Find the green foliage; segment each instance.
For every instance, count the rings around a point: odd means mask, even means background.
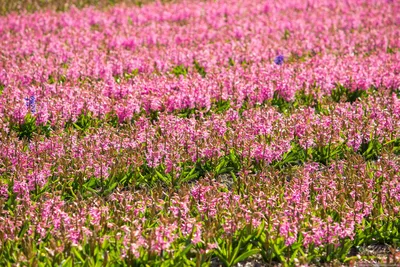
[[[130,73],[124,72],[124,78],[128,80],[133,78],[137,76],[139,73],[139,69],[133,69]]]
[[[118,84],[120,84],[123,78],[125,80],[130,80],[139,75],[139,69],[134,69],[130,72],[124,71],[122,75],[114,75],[114,81]]]
[[[153,123],[157,121],[158,121],[159,117],[159,111],[155,111],[153,110],[148,113],[148,114],[150,118],[151,122],[153,122]]]
[[[212,103],[211,107],[209,110],[205,110],[205,108],[188,108],[174,112],[175,115],[181,118],[189,118],[193,116],[197,119],[201,113],[204,116],[210,116],[213,114],[221,114],[225,112],[231,108],[231,102],[228,100],[213,100]]]
[[[207,173],[212,173],[216,176],[226,173],[237,172],[241,166],[238,157],[233,150],[228,155],[221,158],[215,162],[211,160],[204,162],[198,161],[193,163],[189,162],[179,163],[179,171],[174,170],[173,168],[168,172],[166,166],[162,164],[155,168],[151,168],[144,164],[142,167],[125,174],[121,180],[115,179],[120,184],[130,184],[137,187],[146,186],[152,187],[156,185],[161,185],[169,187],[178,188],[182,185],[202,177]]]
[[[343,159],[345,154],[347,150],[348,152],[348,147],[344,145],[332,146],[330,144],[326,146],[319,146],[315,148],[310,149],[311,151],[312,161],[320,163],[324,165],[328,165],[329,162],[336,159]]]
[[[267,231],[262,232],[258,239],[258,244],[262,249],[260,253],[264,261],[267,262],[277,261],[282,262],[286,262],[285,255],[285,249],[287,248],[282,237],[279,237],[271,238],[270,233],[271,229],[270,225]]]
[[[246,69],[251,66],[251,63],[244,59],[240,61],[240,65],[241,65],[243,69]]]
[[[228,63],[231,67],[235,66],[235,61],[230,57],[229,56]]]
[[[399,49],[400,51],[400,49],[393,48],[388,46],[386,50],[387,53],[390,54],[395,54]]]
[[[372,244],[392,244],[396,246],[400,246],[400,219],[397,218],[393,220],[372,220],[364,219],[362,223],[362,227],[356,230],[356,235],[354,241],[354,245],[358,247],[358,248]],[[384,215],[383,210],[379,207],[375,206],[375,208],[381,209],[379,214]]]
[[[352,91],[348,88],[347,88],[340,84],[337,84],[336,88],[331,92],[331,98],[336,102],[341,102],[343,101],[352,103],[359,99],[367,96],[368,95],[366,91],[364,90],[358,90]]]
[[[195,60],[194,59],[193,63],[196,70],[202,77],[203,78],[207,77],[206,76],[206,72],[204,68],[205,67],[203,67]]]
[[[273,162],[272,165],[278,169],[282,169],[286,167],[296,165],[300,165],[304,163],[307,159],[307,151],[300,146],[297,142],[293,142],[292,144],[292,148],[290,150],[283,154],[281,160]]]
[[[301,147],[297,142],[293,142],[290,150],[283,154],[280,160],[273,162],[272,164],[275,168],[282,169],[290,166],[301,165],[308,160],[320,163],[324,165],[328,165],[330,161],[344,159],[347,154],[353,150],[345,144],[333,145],[316,146],[308,148],[307,150]],[[366,143],[363,143],[357,153],[363,156],[365,160],[376,160],[380,154],[383,148],[386,148],[393,153],[400,153],[400,141],[394,141],[383,144],[379,143],[376,139]]]
[[[114,127],[118,127],[120,124],[117,116],[113,113],[105,114],[107,115],[103,118],[95,118],[91,112],[82,112],[75,121],[70,121],[66,123],[65,128],[68,131],[72,130],[76,130],[83,134],[84,134],[88,133],[91,129],[103,127],[106,124],[110,125]]]
[[[220,100],[215,102],[214,101],[215,107],[214,111],[213,109],[212,111],[218,114],[224,113],[225,112],[230,109],[231,105],[230,101],[228,100]]]
[[[304,52],[300,54],[296,53],[297,52],[292,52],[289,56],[285,61],[287,63],[301,62],[305,62],[310,58],[314,57],[316,54],[316,52],[312,51],[307,51],[309,52]]]
[[[50,134],[52,130],[50,126],[51,125],[37,125],[36,121],[36,117],[31,114],[32,113],[28,113],[25,117],[23,122],[21,123],[15,122],[11,122],[11,129],[15,131],[20,139],[31,140],[34,134],[43,135],[47,137],[51,135]]]
[[[400,138],[398,138],[389,141],[383,144],[383,147],[385,147],[389,149],[389,151],[390,151],[396,155],[400,155]]]
[[[229,154],[214,161],[210,160],[205,162],[199,160],[195,162],[185,162],[179,163],[179,171],[173,169],[167,170],[166,166],[163,164],[153,168],[146,164],[136,168],[128,167],[123,171],[115,170],[111,170],[107,178],[99,177],[94,177],[86,178],[81,175],[75,175],[66,179],[52,181],[54,182],[63,186],[56,188],[61,191],[61,195],[64,200],[75,200],[79,198],[86,199],[95,196],[107,196],[114,192],[117,188],[153,188],[159,186],[166,188],[178,189],[183,185],[194,181],[204,176],[208,173],[212,173],[215,176],[226,173],[231,174],[237,173],[242,167],[238,156],[232,149]],[[39,190],[31,193],[33,198],[38,198],[46,192],[50,192],[56,189],[47,184]],[[14,208],[14,202],[15,196],[12,194],[8,200],[10,209]]]
[[[362,143],[360,147],[358,152],[362,155],[363,155],[366,160],[377,160],[380,154],[383,147],[383,146],[378,140],[374,139],[367,142]]]
[[[176,112],[176,116],[180,117],[181,118],[188,118],[196,114],[198,110],[195,108],[187,108],[182,110],[177,113]]]
[[[171,70],[171,73],[175,75],[176,77],[180,77],[181,75],[185,77],[187,76],[188,72],[188,68],[183,65],[179,65],[175,67]]]
[[[179,246],[173,245],[172,246],[172,250],[173,252],[169,259],[162,262],[161,264],[165,264],[165,266],[196,266],[195,262],[190,259],[187,257],[191,255],[190,250],[192,250],[194,246],[188,239],[186,242]]]
[[[325,115],[329,113],[327,109],[323,107],[323,106],[318,100],[314,98],[314,96],[310,94],[306,94],[305,90],[301,90],[296,92],[294,101],[288,101],[281,97],[278,92],[275,92],[271,101],[271,105],[277,108],[279,112],[286,114],[291,114],[297,109],[303,107],[310,107],[314,108],[316,113],[319,114],[321,113]]]
[[[0,249],[0,266],[11,266],[8,264],[14,264],[19,262],[24,257],[33,266],[107,266],[126,266],[121,257],[121,251],[122,245],[120,241],[113,239],[105,239],[102,241],[96,238],[86,238],[84,242],[78,246],[72,246],[68,241],[62,244],[60,240],[55,241],[49,235],[39,243],[34,235],[26,236],[13,241],[5,241]],[[57,247],[65,247],[63,252],[57,252]],[[21,230],[26,229],[25,224]]]
[[[295,108],[303,106],[311,107],[315,106],[318,102],[315,98],[314,100],[314,96],[310,94],[305,94],[307,93],[303,90],[296,92],[295,99],[293,106]]]
[[[67,81],[67,77],[64,75],[60,75],[57,77],[54,76],[50,74],[48,77],[48,81],[46,81],[50,84],[55,84],[55,83],[59,84],[63,84]]]
[[[283,35],[282,39],[284,40],[288,40],[290,37],[291,36],[291,32],[287,29],[285,29]]]
[[[240,262],[245,260],[251,256],[258,254],[261,250],[257,246],[256,242],[262,233],[265,224],[263,224],[255,231],[248,227],[246,227],[243,229],[236,232],[234,236],[230,238],[219,238],[215,241],[218,243],[218,248],[214,252],[222,262],[225,266],[230,267],[235,265]]]
[[[83,113],[79,116],[75,122],[71,121],[67,123],[66,127],[67,129],[71,127],[76,130],[81,131],[79,132],[86,133],[90,128],[94,128],[98,127],[101,122],[99,119],[93,117],[91,113],[89,112],[85,113]]]
[[[216,176],[227,173],[235,172],[235,173],[239,171],[241,167],[241,164],[238,156],[233,149],[232,149],[228,155],[223,157],[218,160],[216,165],[212,167],[213,171],[213,172]]]
[[[0,82],[0,96],[1,96],[4,90],[5,86],[5,85]]]
[[[281,97],[279,93],[276,90],[271,101],[272,106],[276,107],[281,113],[288,113],[291,111],[293,104],[290,102]]]
[[[29,113],[25,116],[24,122],[20,124],[15,124],[13,128],[17,133],[19,138],[22,139],[26,139],[30,140],[37,129],[36,122],[36,118]]]

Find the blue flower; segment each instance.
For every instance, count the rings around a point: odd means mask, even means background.
[[[26,106],[29,110],[30,108],[31,113],[35,113],[36,111],[36,107],[35,102],[36,100],[35,96],[30,96],[29,98],[27,97],[25,98]]]
[[[274,59],[274,63],[278,65],[282,65],[284,62],[284,57],[283,55],[279,55]]]

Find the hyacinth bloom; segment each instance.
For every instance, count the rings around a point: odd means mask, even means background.
[[[284,56],[282,55],[277,55],[279,56],[275,57],[274,62],[276,65],[282,65],[284,62]]]
[[[235,266],[250,261],[262,264],[317,265],[368,259],[368,246],[376,244],[386,247],[385,263],[398,264],[397,255],[400,202],[400,53],[399,2],[383,0],[309,1],[286,0],[275,3],[255,0],[183,1],[169,3],[147,2],[141,7],[121,3],[105,9],[90,7],[62,11],[42,10],[32,13],[13,13],[0,17],[0,147],[0,266],[19,265],[190,266],[216,265]]]
[[[35,96],[30,96],[29,98],[27,97],[25,98],[26,106],[31,113],[34,114],[36,111],[36,100]]]

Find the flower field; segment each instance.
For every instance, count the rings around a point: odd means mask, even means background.
[[[0,266],[240,266],[359,265],[369,263],[400,264],[400,84],[400,2],[385,0],[293,0],[271,1],[246,0],[182,1],[169,3],[153,2],[138,6],[120,4],[105,8],[86,7],[82,9],[72,8],[62,12],[42,10],[31,13],[10,13],[0,17]],[[368,253],[370,246],[380,246],[386,249],[384,253]]]

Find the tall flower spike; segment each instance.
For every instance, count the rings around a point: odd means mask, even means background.
[[[30,111],[31,113],[35,113],[36,112],[36,108],[35,103],[36,99],[35,96],[30,96],[29,98],[27,97],[25,98],[26,106]]]

